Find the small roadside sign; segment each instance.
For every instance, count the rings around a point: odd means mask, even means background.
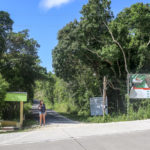
[[[23,103],[27,101],[27,92],[8,92],[5,97],[5,101],[10,102],[20,102],[20,127],[22,127],[23,123],[23,107],[24,109]]]
[[[26,102],[27,100],[27,92],[9,92],[6,94],[5,101],[12,102],[22,102],[20,101]]]
[[[94,98],[90,98],[90,104],[91,116],[102,116],[103,114],[103,97],[92,97]],[[104,106],[105,108],[105,113],[108,114],[108,106],[107,97],[106,99],[106,105]]]

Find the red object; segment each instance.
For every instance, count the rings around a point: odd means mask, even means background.
[[[146,90],[150,90],[150,88],[141,88],[133,87],[133,89],[141,89]]]

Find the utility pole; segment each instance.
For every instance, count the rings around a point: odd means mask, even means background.
[[[104,76],[103,83],[103,117],[105,117],[105,113],[106,105],[106,95],[107,81],[106,76]]]

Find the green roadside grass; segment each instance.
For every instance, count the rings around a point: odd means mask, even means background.
[[[54,108],[51,102],[45,97],[44,100],[45,106],[46,104],[46,109],[53,109]]]
[[[110,113],[104,117],[102,116],[90,116],[90,113],[91,112],[83,110],[85,111],[78,110],[78,108],[66,102],[56,103],[53,106],[46,97],[45,99],[44,97],[44,102],[46,105],[47,109],[51,109],[68,118],[72,120],[81,122],[86,123],[100,123],[115,122],[126,121],[141,120],[150,119],[150,105],[149,100],[138,101],[130,104],[128,115],[126,111],[126,113]],[[31,124],[33,124],[35,123],[31,121]],[[30,122],[28,119],[28,123],[30,124]]]
[[[60,114],[72,120],[81,122],[86,123],[106,123],[115,122],[128,121],[141,120],[150,119],[150,114],[146,115],[148,114],[143,114],[135,113],[131,115],[130,113],[130,115],[124,114],[116,115],[118,114],[114,115],[116,114],[112,115],[105,115],[105,117],[101,116],[90,116],[80,115],[72,113],[62,112],[56,111]]]
[[[102,123],[115,122],[128,121],[141,120],[150,119],[150,106],[149,101],[144,101],[139,104],[135,103],[136,104],[130,104],[130,106],[128,112],[124,113],[111,113],[107,115],[104,116],[106,117],[100,116],[90,116],[90,113],[85,111],[76,111],[76,108],[74,108],[66,103],[62,103],[56,104],[51,108],[60,114],[72,120],[87,123]]]

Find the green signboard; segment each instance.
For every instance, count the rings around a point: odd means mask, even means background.
[[[27,100],[27,93],[25,92],[9,92],[6,94],[5,101],[10,101],[14,102],[12,101],[16,102],[20,102],[21,101],[26,102]]]

